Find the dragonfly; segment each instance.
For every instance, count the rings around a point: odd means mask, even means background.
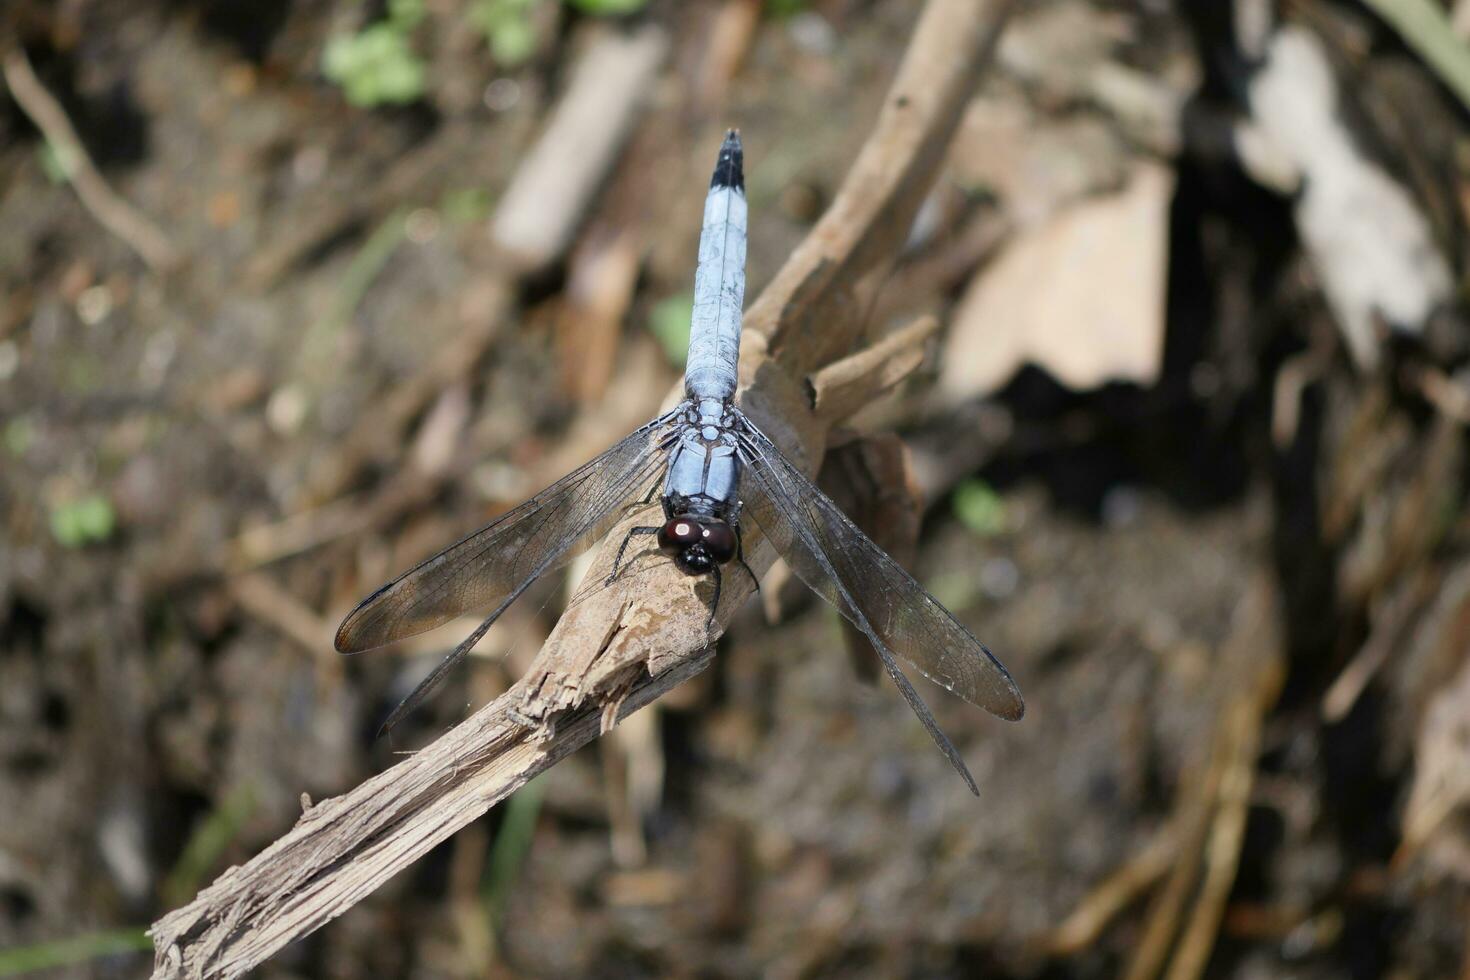
[[[336,650],[353,654],[424,632],[469,612],[488,612],[479,626],[445,658],[388,717],[386,730],[419,704],[529,585],[608,533],[639,504],[648,513],[659,495],[664,520],[627,531],[604,586],[615,581],[632,540],[652,535],[658,551],[686,576],[713,578],[712,626],[725,568],[735,565],[754,578],[744,560],[742,528],[755,527],[801,580],[866,635],[887,673],[941,751],[977,796],[980,791],[962,759],[898,664],[900,658],[946,690],[1002,718],[1017,721],[1025,711],[1020,691],[1006,668],[960,621],[864,533],[794,465],[737,404],[737,371],[745,281],[748,216],[743,173],[743,150],[738,131],[730,129],[721,146],[704,204],[683,401],[519,506],[396,578],[363,600],[343,621],[335,637]]]

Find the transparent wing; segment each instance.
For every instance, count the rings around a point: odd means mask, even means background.
[[[673,413],[656,419],[508,513],[398,577],[361,602],[341,623],[334,644],[342,653],[356,653],[429,630],[471,610],[490,610],[481,625],[452,651],[389,716],[382,729],[387,730],[419,704],[448,671],[473,647],[498,617],[533,581],[606,533],[621,515],[622,505],[642,497],[661,476],[668,460],[662,449]]]
[[[903,658],[931,680],[968,701],[1006,719],[1019,719],[1025,710],[1020,692],[1004,666],[946,609],[840,511],[755,426],[742,416],[741,446],[747,476],[742,482],[742,519],[753,520],[795,572],[811,588],[830,602],[872,641],[888,673],[943,752],[975,792],[979,792],[954,747],[938,728],[930,712],[897,666],[893,655]]]
[[[334,643],[340,652],[356,653],[424,632],[472,610],[491,610],[497,616],[536,578],[561,564],[581,547],[606,534],[619,515],[619,505],[637,499],[661,473],[667,459],[659,449],[672,416],[661,416],[506,514],[408,571],[367,597],[342,621]]]

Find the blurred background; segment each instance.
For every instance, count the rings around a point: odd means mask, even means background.
[[[867,315],[873,339],[928,311],[943,324],[919,375],[849,422],[850,433],[900,433],[909,451],[891,474],[923,529],[902,560],[1007,663],[1028,699],[1025,720],[1005,725],[925,684],[924,694],[982,785],[974,800],[891,688],[859,677],[832,609],[776,582],[740,613],[710,670],[536,781],[334,922],[266,963],[260,976],[1470,977],[1470,520],[1465,513],[1470,337],[1462,302],[1470,192],[1470,2],[1435,0],[1044,0],[1019,10],[975,92],[899,262]],[[549,483],[649,417],[681,373],[703,193],[722,130],[742,128],[751,208],[751,298],[823,213],[871,128],[922,5],[906,0],[12,0],[0,16],[0,973],[137,977],[151,962],[143,927],[291,828],[303,803],[344,792],[501,693],[526,666],[562,608],[563,577],[520,602],[431,702],[389,738],[373,738],[387,711],[467,629],[461,624],[351,660],[332,651],[334,625],[369,590]]]

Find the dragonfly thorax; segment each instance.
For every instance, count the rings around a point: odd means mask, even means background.
[[[692,406],[678,427],[673,441],[664,491],[666,507],[675,496],[688,500],[692,513],[731,519],[736,499],[740,474],[740,459],[737,452],[738,441],[730,421],[724,415],[710,416]],[[671,511],[669,516],[680,516],[685,511]]]
[[[671,452],[663,499],[666,522],[658,533],[659,548],[673,559],[679,569],[689,575],[702,575],[731,560],[738,550],[739,488],[741,464],[727,406],[718,400],[710,399],[689,406],[682,418]]]
[[[728,402],[717,398],[704,398],[686,402],[685,417],[688,424],[698,428],[703,436],[709,441],[714,441],[722,432],[731,428],[734,420]]]

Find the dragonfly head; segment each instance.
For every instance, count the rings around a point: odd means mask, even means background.
[[[715,519],[696,520],[690,517],[673,517],[659,531],[657,537],[660,550],[671,558],[680,571],[692,576],[707,574],[718,564],[725,564],[735,556],[738,544],[735,531],[726,522]]]

